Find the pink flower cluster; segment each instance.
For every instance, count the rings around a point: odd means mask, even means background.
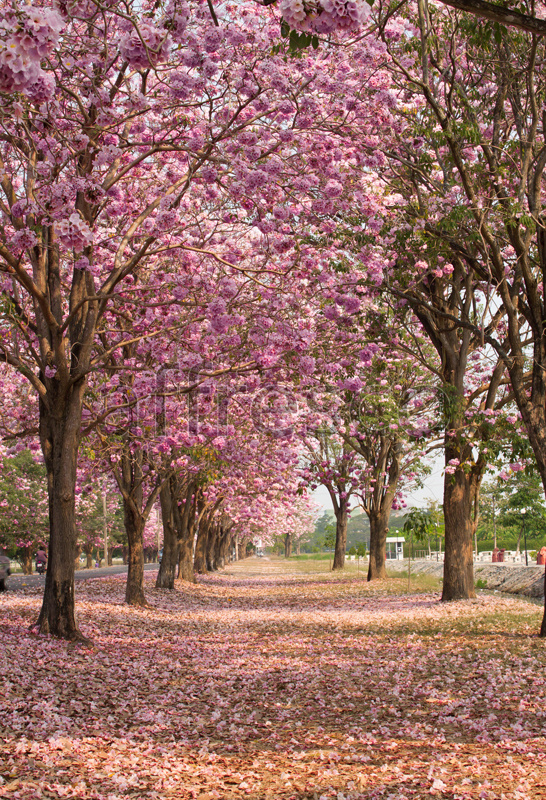
[[[119,51],[122,57],[135,69],[145,69],[156,66],[167,59],[170,48],[171,40],[165,31],[148,22],[140,23],[138,30],[132,28],[122,38],[119,45]]]
[[[370,6],[363,0],[281,0],[280,9],[284,19],[293,29],[314,31],[324,34],[339,30],[358,30],[370,14]]]
[[[84,247],[93,243],[93,235],[87,224],[78,214],[74,212],[69,217],[62,220],[57,224],[57,232],[60,242],[67,248],[82,251]]]
[[[41,67],[41,60],[48,56],[57,43],[64,24],[61,15],[54,9],[38,9],[31,6],[23,6],[17,11],[5,10],[0,13],[0,91],[5,93],[24,92],[38,102],[42,102],[51,98],[54,90],[54,82],[52,76],[45,73]]]
[[[166,16],[165,27],[168,28],[174,42],[179,43],[182,41],[187,25],[190,14],[188,3],[184,0],[172,0],[168,4],[166,11]]]
[[[36,234],[32,231],[26,228],[15,233],[11,239],[11,244],[15,251],[30,248],[36,244],[37,240]]]

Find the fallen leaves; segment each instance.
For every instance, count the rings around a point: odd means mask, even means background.
[[[95,648],[67,647],[66,643],[28,633],[28,617],[39,612],[40,598],[34,593],[4,595],[0,617],[2,643],[0,672],[10,718],[0,722],[0,796],[21,799],[72,797],[81,800],[126,800],[140,798],[291,800],[356,800],[422,798],[533,800],[544,797],[546,707],[544,700],[546,654],[543,642],[528,635],[537,628],[538,609],[523,601],[486,596],[468,603],[441,604],[435,595],[396,596],[388,584],[367,585],[353,577],[292,574],[283,561],[262,561],[243,563],[177,591],[153,590],[153,575],[147,574],[149,607],[136,611],[123,604],[123,578],[98,579],[79,586],[78,611],[84,633],[93,637]],[[497,623],[505,615],[518,624],[508,632]]]

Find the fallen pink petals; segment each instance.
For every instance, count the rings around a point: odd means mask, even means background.
[[[30,633],[42,599],[33,589],[0,597],[2,716],[0,723],[0,797],[34,800],[38,798],[76,798],[80,800],[166,799],[351,800],[434,798],[456,800],[535,800],[546,797],[546,647],[537,636],[541,609],[523,600],[484,595],[470,601],[442,605],[434,594],[401,594],[401,581],[369,584],[352,576],[295,572],[283,560],[249,560],[172,592],[153,589],[155,574],[146,573],[148,608],[136,610],[123,605],[124,577],[98,579],[78,585],[78,617],[83,633],[93,639],[93,647],[83,647]]]

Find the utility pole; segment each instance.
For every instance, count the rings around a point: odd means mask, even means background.
[[[102,494],[103,516],[103,528],[104,550],[104,555],[105,567],[108,566],[108,534],[107,511],[107,498],[105,489],[103,487]]]

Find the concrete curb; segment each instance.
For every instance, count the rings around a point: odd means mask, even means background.
[[[495,564],[474,564],[474,577],[476,582],[481,581],[485,584],[483,588],[536,598],[544,598],[544,585],[545,567],[534,565],[526,566],[506,564]],[[419,559],[411,562],[411,568],[412,572],[431,575],[442,578],[443,574],[443,563]],[[398,571],[408,571],[408,559],[401,561],[388,561],[387,570]]]

